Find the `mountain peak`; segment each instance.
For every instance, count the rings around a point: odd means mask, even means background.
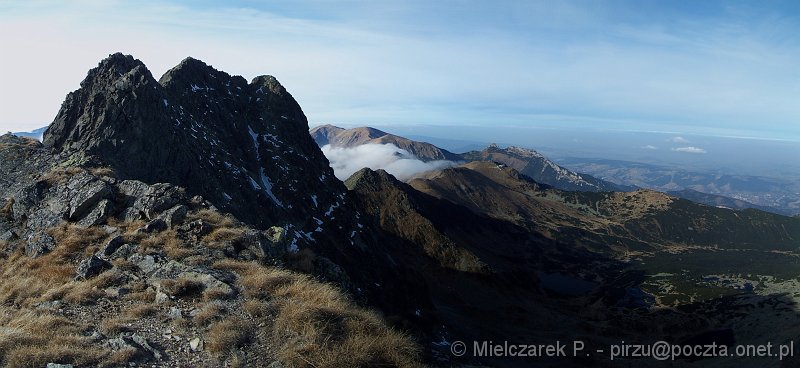
[[[141,180],[148,183],[167,182],[186,187],[190,193],[202,195],[221,209],[234,214],[245,222],[261,227],[287,223],[303,228],[306,222],[316,227],[308,214],[323,210],[323,206],[342,205],[344,188],[335,178],[325,159],[308,134],[307,121],[298,103],[274,77],[262,75],[249,84],[240,76],[232,76],[197,59],[187,58],[164,74],[159,82],[155,81],[143,63],[130,56],[114,53],[91,70],[81,88],[69,94],[57,116],[45,134],[44,144],[53,151],[68,154],[74,163],[112,167],[121,178]]]
[[[143,63],[131,56],[115,53],[102,60],[97,67],[90,70],[85,78],[80,84],[80,89],[69,93],[55,119],[43,135],[43,142],[45,146],[57,152],[86,150],[100,140],[107,143],[112,141],[117,132],[126,131],[140,132],[141,128],[121,120],[130,106],[134,105],[143,100],[156,101],[163,98],[161,88]],[[115,122],[119,124],[99,124],[100,121],[107,122]],[[115,119],[109,119],[108,113],[114,113]]]
[[[350,176],[345,182],[345,186],[350,190],[354,190],[357,188],[378,188],[384,185],[389,184],[399,183],[399,181],[383,169],[374,170],[367,168],[363,168]]]
[[[227,73],[220,71],[200,60],[188,56],[177,65],[169,70],[160,78],[159,83],[166,88],[179,89],[183,88],[191,90],[193,92],[202,91],[206,92],[215,91],[219,92],[224,90],[226,91],[231,88],[240,89],[247,85],[246,80],[240,76],[232,76]]]
[[[140,60],[136,59],[131,55],[126,55],[118,51],[117,53],[111,54],[100,62],[97,68],[92,69],[96,71],[111,70],[115,71],[119,74],[124,74],[138,66],[145,66]]]

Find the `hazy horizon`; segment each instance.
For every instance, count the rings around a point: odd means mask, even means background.
[[[76,89],[88,70],[109,54],[118,51],[140,58],[157,77],[189,55],[223,70],[249,78],[264,74],[274,74],[298,100],[311,122],[343,121],[364,126],[378,121],[392,125],[473,126],[547,129],[653,131],[800,140],[800,106],[794,101],[800,86],[794,61],[800,56],[797,2],[772,2],[767,5],[727,1],[691,2],[508,2],[488,4],[471,0],[452,5],[414,1],[381,3],[302,1],[291,4],[236,1],[223,4],[174,0],[161,3],[86,1],[64,3],[52,1],[7,1],[0,4],[0,47],[5,51],[0,58],[0,132],[33,130],[51,121],[67,93]]]

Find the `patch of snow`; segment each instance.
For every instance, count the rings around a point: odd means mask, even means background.
[[[340,206],[339,202],[334,203],[336,204],[331,205],[325,214],[326,217],[330,217],[334,210]]]
[[[273,186],[269,178],[265,175],[263,167],[261,167],[261,161],[259,149],[260,150],[259,135],[253,131],[252,127],[248,126],[248,131],[252,139],[256,151],[256,156],[259,166],[259,171],[261,183],[262,185],[258,187],[259,190],[263,189],[263,190],[278,206],[283,207],[283,205],[281,201],[277,199],[272,190]]]
[[[260,169],[261,180],[264,186],[264,190],[265,192],[278,206],[283,207],[283,205],[281,201],[277,199],[272,190],[273,185],[272,184],[269,178],[265,175],[264,170],[265,169],[261,168]]]
[[[256,181],[251,177],[248,176],[248,178],[250,181],[250,183],[255,190],[262,190],[262,187],[258,185]]]
[[[318,207],[317,195],[311,195],[311,198],[315,207]]]

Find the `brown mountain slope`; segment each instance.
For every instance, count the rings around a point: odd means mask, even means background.
[[[494,144],[481,151],[473,151],[460,155],[467,161],[486,161],[504,164],[535,180],[540,183],[546,184],[562,190],[598,192],[603,191],[626,191],[635,189],[634,187],[618,185],[589,175],[575,172],[565,168],[557,164],[538,152],[530,149],[511,146],[512,147],[501,148]]]
[[[365,144],[393,144],[398,147],[407,151],[424,161],[446,160],[461,161],[461,156],[427,143],[414,141],[402,137],[387,133],[377,129],[368,127],[362,127],[349,129],[345,129],[330,125],[322,125],[311,129],[310,134],[320,147],[329,144],[335,147],[353,147]]]
[[[793,250],[800,246],[800,223],[795,219],[754,210],[736,211],[711,207],[671,197],[659,192],[649,191],[596,193],[559,191],[536,183],[508,166],[485,162],[473,162],[454,168],[448,169],[411,181],[410,185],[422,192],[460,204],[480,213],[512,222],[561,240],[586,245],[595,250],[612,249],[621,251],[634,250],[644,251],[662,247],[687,246],[729,247],[746,248],[750,247]]]

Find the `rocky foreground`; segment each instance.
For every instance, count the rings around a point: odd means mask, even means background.
[[[0,136],[0,162],[4,173],[15,174],[18,184],[4,188],[12,194],[0,207],[0,304],[0,356],[5,367],[42,367],[51,362],[79,366],[317,366],[417,366],[418,348],[407,336],[389,328],[377,314],[357,306],[336,288],[283,268],[286,262],[302,265],[312,261],[309,254],[292,252],[283,227],[256,230],[223,213],[201,197],[186,195],[186,189],[170,184],[117,179],[112,169],[71,166],[50,155],[37,141],[8,135]]]

